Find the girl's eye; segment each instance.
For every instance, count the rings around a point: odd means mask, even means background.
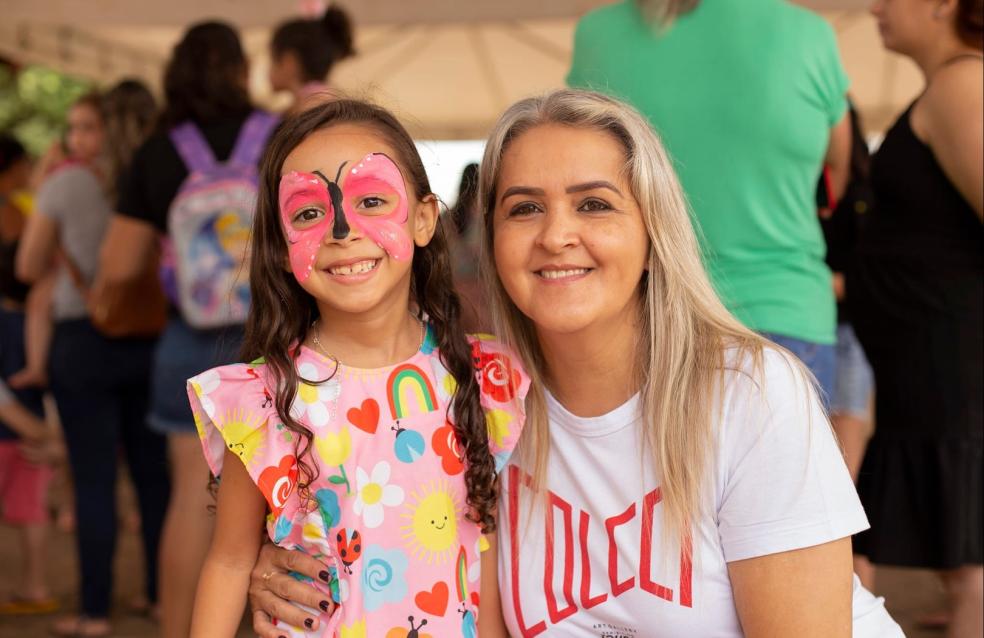
[[[324,213],[319,208],[304,208],[296,214],[293,219],[294,224],[304,225],[316,220]]]
[[[527,216],[540,212],[540,208],[535,204],[531,202],[523,202],[511,208],[506,217]]]
[[[360,208],[369,209],[378,208],[382,206],[386,203],[382,198],[375,196],[364,197],[360,202],[359,205]]]
[[[600,199],[591,198],[584,201],[577,210],[584,212],[592,212],[612,210],[612,206]]]

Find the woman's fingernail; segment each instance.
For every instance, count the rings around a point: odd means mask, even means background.
[[[321,571],[319,574],[320,579],[326,582],[331,582],[331,577],[328,571]]]
[[[319,603],[319,607],[320,607],[322,611],[327,612],[329,608],[329,602],[327,601],[322,601]]]
[[[313,619],[307,618],[309,619],[305,619],[304,623],[307,628],[311,629],[313,626]]]

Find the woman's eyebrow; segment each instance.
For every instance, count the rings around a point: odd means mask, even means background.
[[[517,195],[525,195],[542,196],[546,193],[543,189],[539,188],[524,186],[512,186],[504,191],[503,195],[500,199],[500,203],[510,196]]]
[[[568,194],[583,192],[602,188],[610,190],[619,195],[619,196],[623,196],[620,190],[611,183],[604,180],[596,180],[567,187],[565,191]]]

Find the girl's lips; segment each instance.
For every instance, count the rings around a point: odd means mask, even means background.
[[[355,261],[350,260],[346,263],[337,262],[328,267],[322,269],[325,274],[336,282],[348,284],[360,283],[369,279],[378,271],[382,259],[360,259]]]

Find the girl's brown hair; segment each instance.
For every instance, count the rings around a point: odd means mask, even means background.
[[[273,135],[261,164],[259,192],[250,262],[251,309],[247,320],[243,356],[247,361],[263,357],[275,383],[275,407],[286,428],[297,434],[297,455],[300,472],[299,489],[306,489],[317,477],[317,467],[305,461],[313,444],[313,434],[290,413],[301,380],[295,366],[296,345],[304,342],[318,313],[315,301],[283,266],[288,262],[287,244],[279,213],[278,192],[282,167],[289,153],[311,133],[334,125],[349,124],[363,125],[381,136],[396,151],[395,159],[418,200],[433,196],[426,173],[411,136],[391,113],[380,107],[357,100],[344,99],[322,104],[285,121]],[[449,408],[448,419],[452,424],[465,457],[465,479],[470,518],[488,532],[495,530],[496,477],[471,349],[461,325],[461,306],[454,287],[443,215],[429,244],[415,248],[412,265],[411,296],[433,327],[442,362],[456,382],[457,388]]]

